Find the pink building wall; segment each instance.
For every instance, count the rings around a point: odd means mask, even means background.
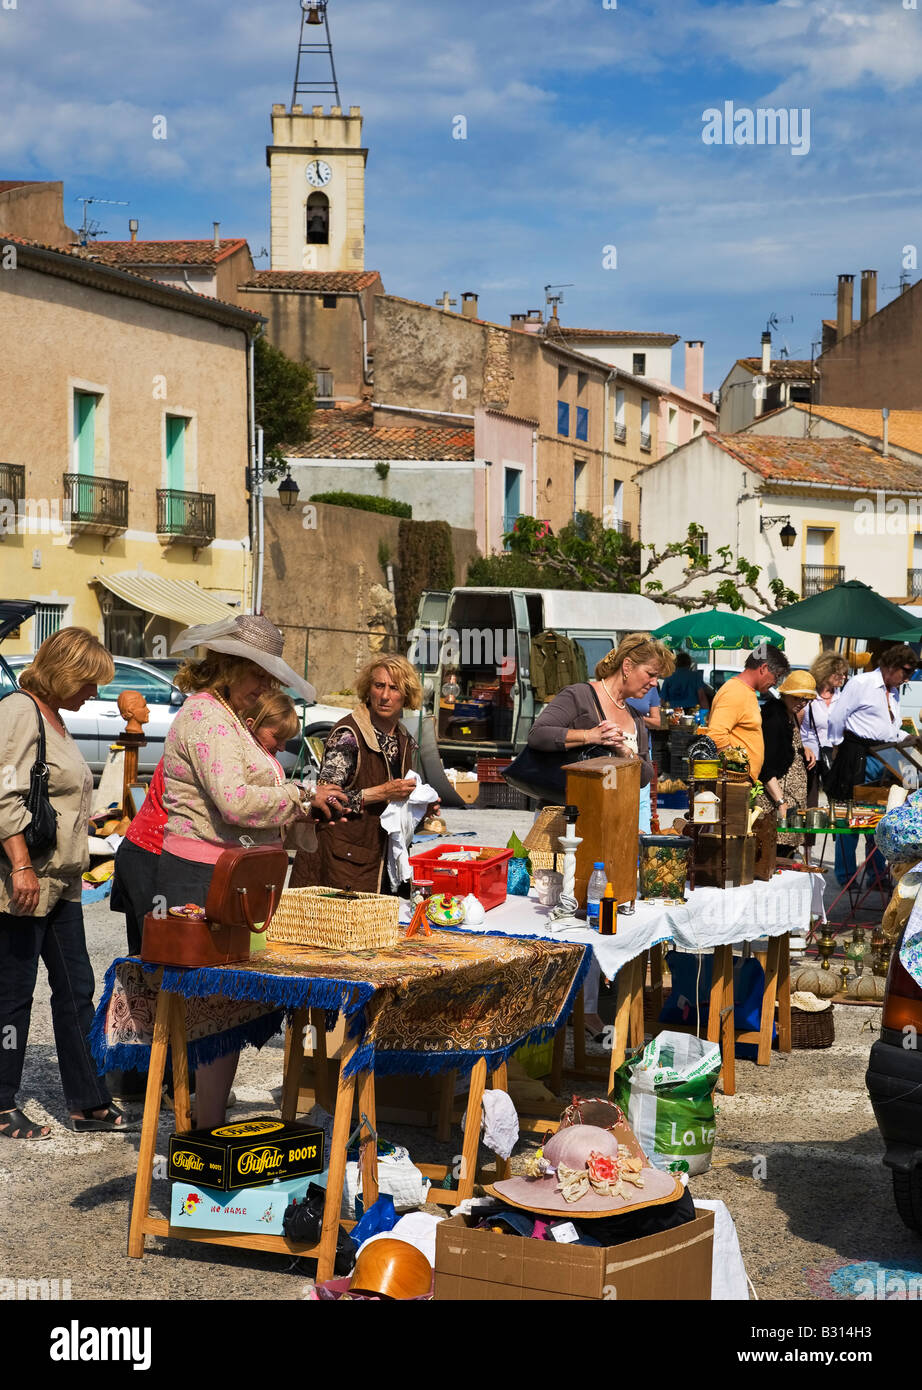
[[[488,461],[488,466],[475,475],[475,524],[479,546],[483,556],[503,550],[502,536],[505,529],[505,479],[507,467],[519,470],[519,511],[526,515],[534,515],[534,500],[536,491],[535,446],[537,423],[498,412],[477,408],[474,415],[475,457],[478,461]]]

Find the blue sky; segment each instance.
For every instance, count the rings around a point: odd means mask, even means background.
[[[878,269],[883,303],[896,292],[905,245],[922,245],[922,197],[917,180],[922,80],[922,11],[895,0],[621,0],[610,10],[599,0],[330,0],[330,17],[343,105],[361,105],[370,154],[367,177],[367,264],[381,271],[387,290],[431,302],[444,291],[478,290],[481,315],[498,321],[543,303],[544,284],[571,282],[560,317],[570,325],[663,330],[705,340],[705,385],[718,385],[736,356],[755,354],[769,314],[794,318],[775,333],[793,356],[808,356],[822,316],[835,316],[836,273]],[[66,216],[76,226],[81,194],[130,201],[130,206],[95,210],[109,236],[127,236],[128,216],[139,217],[143,238],[209,236],[217,218],[225,235],[245,235],[255,253],[268,244],[268,181],[264,158],[272,101],[290,101],[300,14],[297,0],[83,0],[0,0],[0,178],[64,178]],[[730,101],[739,106],[809,109],[810,151],[800,157],[784,146],[703,144],[703,112]],[[166,115],[168,139],[152,139],[153,118]],[[467,140],[451,138],[456,115],[467,119]],[[606,245],[617,246],[617,269],[602,268]],[[681,382],[681,345],[676,351],[674,379]]]

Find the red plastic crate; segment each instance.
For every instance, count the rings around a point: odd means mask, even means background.
[[[433,881],[433,894],[446,893],[462,897],[473,893],[486,911],[506,901],[508,864],[514,853],[510,848],[489,848],[467,844],[448,844],[442,843],[410,858],[414,880],[424,879]],[[439,866],[438,861],[447,853],[460,850],[476,850],[486,857],[471,861],[450,863]]]
[[[512,761],[508,758],[478,758],[477,763],[477,777],[479,783],[500,783],[504,781],[503,774]]]

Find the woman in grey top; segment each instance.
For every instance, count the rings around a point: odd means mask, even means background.
[[[649,757],[649,734],[642,717],[633,713],[626,705],[626,699],[642,697],[654,686],[660,677],[670,675],[674,667],[674,657],[667,647],[647,633],[632,633],[596,664],[595,680],[566,687],[544,709],[533,725],[528,737],[528,746],[543,751],[577,750],[588,745],[602,746],[618,756],[639,757],[641,761],[641,786],[647,786],[652,779],[653,767]]]
[[[51,988],[51,1009],[58,1063],[73,1130],[125,1132],[125,1116],[117,1109],[94,1067],[87,1038],[93,1019],[94,978],[86,947],[81,903],[82,875],[88,864],[88,830],[92,784],[90,770],[59,715],[62,709],[76,711],[85,701],[96,698],[98,682],[110,682],[115,668],[111,656],[89,630],[67,627],[46,640],[20,678],[21,691],[0,700],[0,851],[0,1084],[0,1137],[29,1140],[50,1138],[50,1127],[32,1120],[17,1107],[39,959],[45,962]],[[37,760],[39,718],[44,728],[49,798],[57,820],[56,843],[52,850],[32,856],[23,833],[31,821],[24,802],[32,765]]]

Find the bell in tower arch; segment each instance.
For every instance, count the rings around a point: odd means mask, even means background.
[[[329,201],[324,193],[314,192],[308,198],[306,208],[306,239],[309,244],[329,244],[329,220],[330,214]]]

